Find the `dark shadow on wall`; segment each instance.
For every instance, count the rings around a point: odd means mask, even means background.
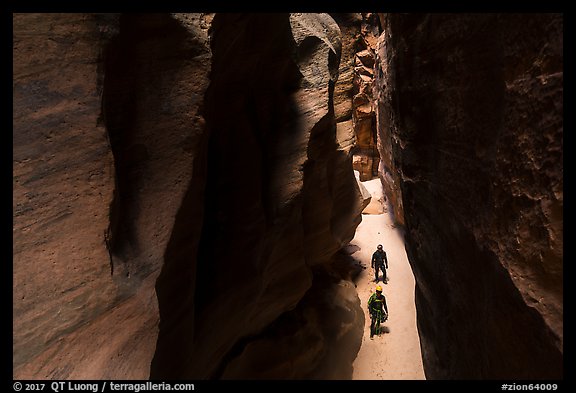
[[[562,58],[562,16],[557,14],[407,15],[387,14],[390,84],[393,120],[389,125],[395,141],[393,154],[403,177],[401,188],[406,224],[406,250],[417,282],[416,303],[423,358],[427,379],[555,379],[563,377],[562,330],[562,269],[558,262],[541,258],[544,252],[562,253],[555,243],[557,235],[548,236],[546,231],[533,228],[551,228],[554,223],[540,213],[543,201],[562,207]]]
[[[340,212],[333,205],[359,210],[351,162],[344,163],[335,141],[335,123],[331,99],[334,84],[328,85],[328,74],[337,69],[337,62],[322,45],[318,55],[328,57],[328,69],[322,69],[325,87],[316,78],[304,89],[298,61],[311,61],[309,48],[298,53],[288,14],[216,14],[212,26],[212,57],[211,82],[205,96],[204,114],[206,126],[194,163],[194,174],[177,216],[165,254],[165,262],[156,284],[161,320],[156,352],[151,367],[151,378],[166,379],[328,378],[349,373],[361,339],[363,316],[353,284],[341,283],[315,265],[327,263],[343,239],[354,232],[352,216],[348,227],[332,217]],[[322,118],[309,115],[314,111],[304,107],[302,97],[318,100]],[[343,225],[350,233],[331,233],[331,225],[339,231]],[[342,340],[343,346],[325,346],[333,340]],[[273,349],[280,344],[289,352]],[[342,349],[342,356],[329,356]],[[350,186],[344,193],[345,178]],[[314,242],[306,236],[318,235]],[[323,282],[333,290],[326,291]],[[286,369],[282,364],[294,364]],[[320,42],[313,39],[306,44]]]
[[[156,353],[151,366],[151,378],[216,378],[224,356],[240,338],[249,334],[257,306],[253,301],[258,298],[263,272],[270,254],[266,244],[279,233],[277,222],[291,221],[285,217],[291,206],[282,208],[273,204],[278,200],[274,186],[276,169],[282,162],[277,150],[289,145],[297,123],[292,119],[297,112],[291,94],[298,88],[301,75],[293,59],[294,43],[286,14],[265,15],[217,14],[210,30],[220,36],[212,42],[212,60],[211,83],[205,95],[204,116],[207,124],[194,161],[193,177],[180,207],[165,254],[165,262],[156,284],[161,320]],[[236,329],[227,329],[231,320]],[[283,140],[284,145],[276,147]]]
[[[142,194],[152,178],[150,162],[157,153],[159,143],[154,141],[170,139],[170,132],[162,132],[163,124],[170,128],[168,117],[171,108],[167,108],[167,94],[169,81],[160,70],[175,70],[182,66],[182,59],[190,55],[185,42],[187,35],[186,30],[167,14],[123,14],[120,18],[118,34],[111,39],[104,52],[104,73],[102,113],[114,158],[115,172],[115,184],[114,197],[110,207],[110,223],[106,237],[111,259],[112,275],[118,278],[149,275],[150,268],[145,266],[134,266],[134,260],[149,245],[140,244],[138,232],[144,229],[138,227],[141,210]]]
[[[348,380],[352,378],[353,369],[352,365],[361,346],[364,323],[364,316],[354,285],[332,266],[320,266],[314,269],[314,279],[312,287],[294,309],[283,314],[272,323],[260,334],[238,342],[223,363],[224,368],[217,373],[218,378],[227,379],[263,379]]]

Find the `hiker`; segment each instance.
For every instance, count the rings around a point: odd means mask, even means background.
[[[374,334],[380,334],[380,324],[386,321],[388,317],[388,311],[387,307],[386,300],[382,292],[382,288],[379,284],[376,288],[376,292],[371,295],[368,301],[368,310],[370,314],[371,319],[370,332],[370,339],[373,339]]]
[[[371,267],[375,269],[375,280],[376,284],[379,280],[379,269],[381,269],[383,274],[383,283],[387,284],[387,276],[386,269],[388,268],[388,264],[387,257],[382,245],[381,244],[377,246],[377,250],[373,253],[371,263]]]

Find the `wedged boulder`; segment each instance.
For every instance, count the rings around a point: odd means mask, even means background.
[[[363,205],[362,203],[363,209],[362,211],[364,214],[368,206],[373,204],[374,203],[379,203],[379,201],[374,201],[373,195],[374,197],[374,194],[364,185],[368,182],[362,182],[360,179],[360,172],[354,169],[354,173],[363,198]]]
[[[362,186],[367,192],[370,196],[369,204],[367,204],[361,214],[382,214],[387,210],[385,209],[386,203],[385,198],[380,180],[379,178],[363,182],[362,181]]]
[[[370,50],[367,49],[360,51],[355,54],[355,65],[357,66],[361,66],[365,67],[369,69],[373,69],[374,65],[374,53]]]

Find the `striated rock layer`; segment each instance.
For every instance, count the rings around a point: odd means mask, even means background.
[[[399,143],[392,131],[397,128],[395,108],[391,107],[393,101],[392,97],[395,91],[396,69],[387,67],[393,62],[389,58],[395,51],[389,47],[391,44],[388,38],[390,31],[385,28],[377,42],[374,66],[374,88],[372,93],[375,105],[377,144],[380,157],[378,168],[378,176],[382,184],[382,188],[386,197],[386,207],[389,211],[395,224],[405,226],[401,186],[401,173],[398,167],[398,155],[393,148]],[[385,27],[386,19],[381,13],[380,17],[382,26]]]
[[[379,31],[377,14],[365,13],[352,13],[348,14],[332,14],[342,32],[342,53],[338,80],[335,87],[334,103],[337,126],[338,142],[353,155],[353,168],[359,172],[361,181],[370,180],[378,174],[379,155],[376,144],[376,116],[374,108],[372,87],[373,83],[374,55],[376,48]]]
[[[353,173],[348,144],[337,138],[333,96],[341,54],[340,29],[328,14],[217,15],[212,26],[213,62],[207,35],[213,16],[202,14],[93,15],[89,14],[15,14],[14,19],[14,316],[13,375],[18,379],[260,378],[345,378],[351,376],[351,364],[359,348],[363,326],[359,300],[350,281],[332,267],[336,252],[351,240],[370,197],[361,191]],[[286,328],[300,332],[295,338],[283,336]],[[273,352],[270,341],[289,351]]]
[[[356,41],[356,52],[354,58],[354,77],[353,81],[354,93],[352,104],[353,110],[352,119],[356,142],[354,149],[353,166],[355,170],[359,171],[361,181],[367,181],[373,179],[378,173],[380,158],[377,146],[376,118],[374,96],[374,76],[375,54],[380,28],[377,14],[363,12],[359,35]]]
[[[191,176],[192,160],[202,125],[202,116],[198,113],[208,81],[210,53],[206,38],[209,17],[198,14],[168,15],[14,14],[14,113],[13,150],[14,155],[13,304],[13,376],[17,379],[147,379],[157,339],[159,315],[154,285],[163,261],[163,253],[178,209]]]
[[[357,48],[356,42],[360,29],[361,15],[356,13],[347,13],[343,14],[335,13],[330,15],[337,23],[341,32],[341,56],[338,74],[338,79],[335,84],[334,91],[334,109],[336,121],[337,133],[337,141],[343,150],[347,151],[351,155],[356,142],[356,137],[353,126],[352,117],[352,100],[354,93],[354,58]]]
[[[425,370],[428,378],[478,378],[525,379],[558,378],[563,377],[563,253],[562,249],[563,223],[563,105],[562,16],[553,14],[507,15],[406,15],[390,14],[381,16],[384,30],[378,50],[380,99],[379,136],[392,154],[392,163],[400,173],[399,183],[407,232],[407,250],[417,281],[416,301]]]
[[[348,154],[337,143],[333,99],[334,84],[337,78],[340,55],[340,31],[334,20],[325,14],[217,14],[213,20],[211,42],[213,57],[210,82],[205,101],[206,131],[202,138],[200,151],[194,162],[194,175],[179,212],[165,255],[165,263],[156,286],[161,318],[157,349],[151,368],[151,378],[272,378],[311,377],[331,350],[330,342],[340,338],[328,329],[320,327],[318,313],[307,301],[295,308],[320,276],[312,271],[330,264],[335,253],[352,239],[365,202],[355,180]],[[282,329],[266,328],[288,310],[294,310],[289,327],[300,332],[297,340],[282,336]],[[355,320],[360,312],[358,298],[348,293],[337,317]],[[360,344],[361,328],[347,334],[352,343],[345,360],[350,365]],[[276,342],[282,347],[290,347],[292,352],[277,351]],[[277,366],[294,361],[294,368]],[[337,293],[340,286],[337,282],[330,293]],[[313,297],[320,307],[324,297]]]

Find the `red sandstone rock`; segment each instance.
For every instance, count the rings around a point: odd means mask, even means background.
[[[408,15],[390,14],[382,18],[384,31],[378,51],[379,146],[383,157],[391,155],[391,161],[385,161],[382,176],[392,178],[383,180],[388,195],[394,195],[400,185],[406,228],[406,245],[417,283],[416,300],[425,371],[428,378],[555,379],[563,377],[563,254],[562,249],[563,175],[563,67],[562,14]]]
[[[191,176],[192,161],[202,123],[199,109],[207,83],[210,57],[202,15],[126,15],[52,14],[14,14],[14,260],[14,312],[13,377],[19,379],[100,379],[144,379],[148,377],[158,332],[158,311],[154,283],[163,262],[163,252],[184,192]]]
[[[269,325],[292,309],[296,314],[312,312],[300,302],[318,277],[317,269],[325,269],[337,251],[352,239],[365,202],[355,180],[349,154],[337,144],[334,110],[332,105],[333,87],[337,77],[341,47],[339,26],[328,15],[296,14],[249,15],[217,14],[213,21],[211,82],[205,100],[206,128],[194,166],[194,176],[177,218],[165,256],[165,263],[157,285],[161,318],[159,339],[151,370],[152,378],[290,377],[293,369],[277,370],[274,365],[282,362],[283,353],[270,348],[270,341],[292,344]],[[328,355],[329,331],[311,328],[319,321],[307,319],[294,328],[301,329],[302,343],[315,342],[315,351],[307,344],[293,350],[291,357],[298,363],[298,376],[316,372],[319,358]],[[352,302],[343,309],[345,318],[354,318],[359,311],[357,303]],[[361,331],[356,329],[350,337],[352,348],[358,349]],[[353,359],[349,356],[343,359],[349,366]],[[262,353],[267,355],[262,366]]]

